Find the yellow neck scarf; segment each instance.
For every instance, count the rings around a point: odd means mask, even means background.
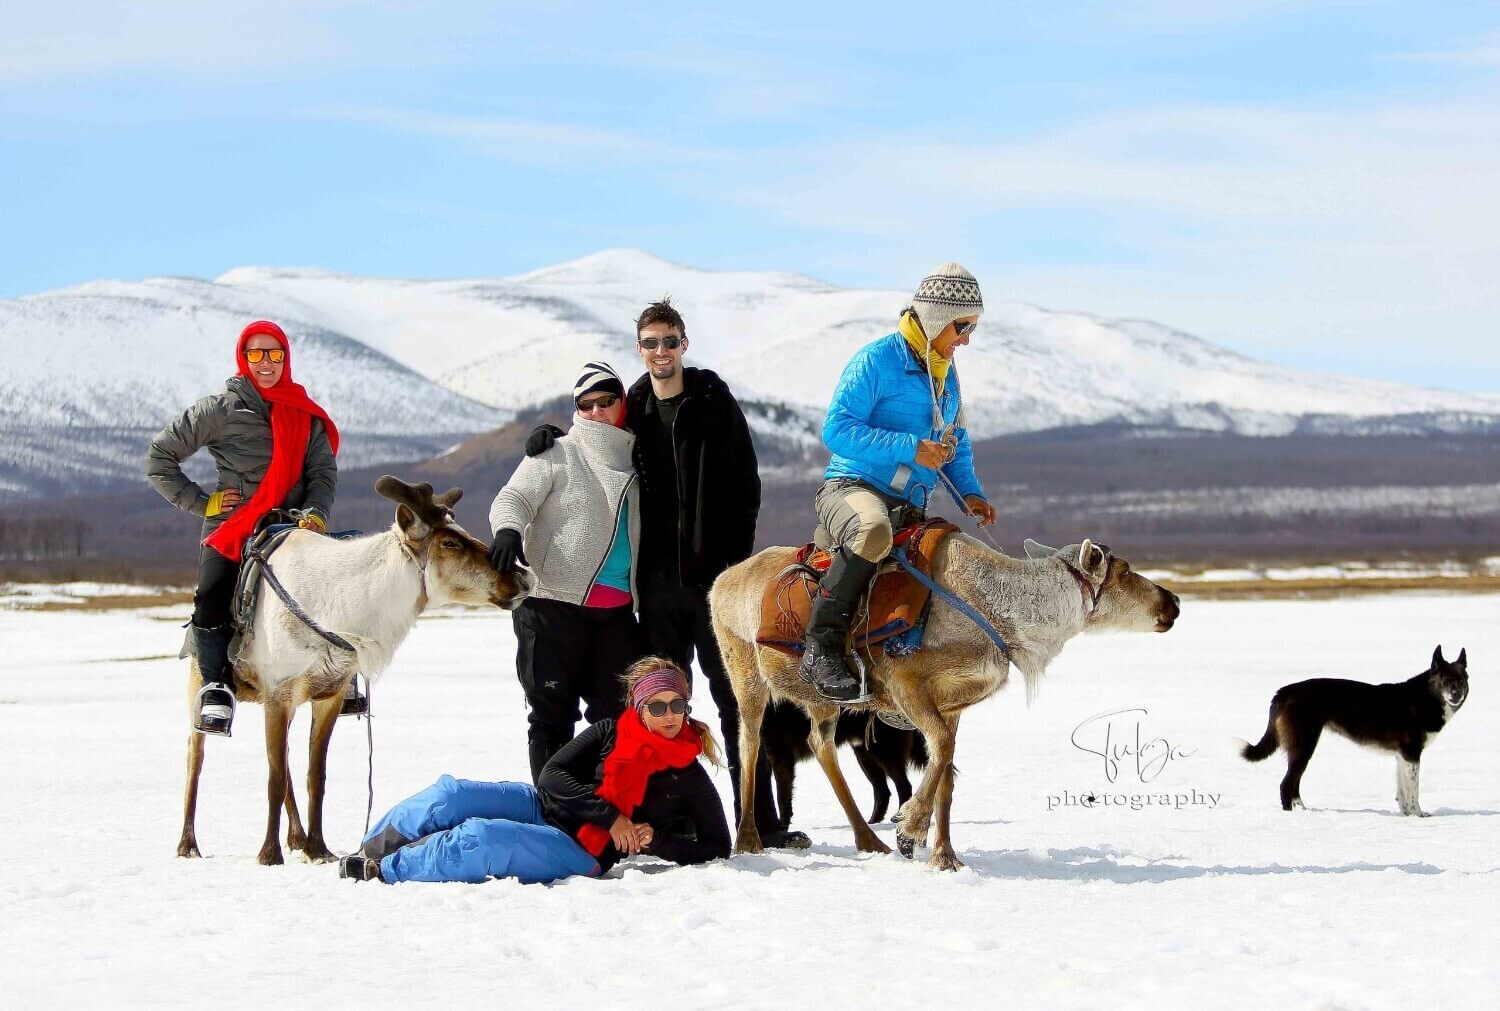
[[[898,330],[920,361],[924,362],[929,372],[935,381],[937,394],[941,397],[952,362],[931,349],[914,314],[904,314],[900,319]]]

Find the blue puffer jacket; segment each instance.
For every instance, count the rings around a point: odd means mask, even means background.
[[[939,484],[937,471],[916,464],[916,451],[919,440],[940,438],[942,432],[932,429],[932,396],[929,377],[899,333],[893,333],[861,348],[846,366],[835,391],[823,426],[823,440],[833,454],[824,479],[854,478],[925,509]],[[958,442],[955,456],[942,470],[963,496],[984,494],[974,470],[971,440],[965,427],[955,427]],[[950,371],[939,403],[945,425],[956,424],[960,416],[961,396],[956,368]]]

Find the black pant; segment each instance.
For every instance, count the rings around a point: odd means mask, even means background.
[[[719,713],[726,758],[733,784],[735,820],[738,824],[741,808],[740,783],[739,708],[714,635],[706,592],[675,586],[655,584],[643,589],[641,619],[646,646],[651,653],[669,658],[683,667],[692,676],[690,665],[695,656],[709,683],[709,689]],[[763,748],[756,764],[756,826],[764,831],[779,827],[771,780],[770,767]]]
[[[231,622],[232,599],[242,564],[229,559],[210,546],[203,545],[197,586],[194,597],[193,625],[203,628],[213,628],[227,625]]]
[[[590,724],[620,715],[625,705],[624,685],[619,676],[642,654],[640,631],[631,607],[594,608],[531,596],[512,613],[517,643],[517,673],[529,707],[528,747],[533,783],[537,782],[547,760],[573,737],[581,699],[584,704],[584,716]]]

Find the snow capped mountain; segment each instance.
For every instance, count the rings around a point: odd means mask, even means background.
[[[232,270],[212,282],[167,277],[135,283],[104,281],[0,303],[0,343],[21,350],[0,382],[0,426],[11,445],[0,457],[0,494],[38,490],[37,473],[134,476],[143,442],[125,457],[76,445],[83,433],[151,433],[229,374],[232,339],[250,318],[274,318],[292,334],[296,376],[349,433],[352,459],[412,458],[502,422],[516,409],[566,393],[583,362],[602,357],[628,378],[640,373],[632,320],[649,301],[670,293],[688,322],[689,363],[714,368],[749,403],[752,425],[766,438],[815,452],[822,412],[845,362],[861,345],[892,330],[908,291],[847,289],[787,273],[698,270],[633,250],[611,250],[511,278],[429,281],[360,278],[318,270],[249,267]],[[971,429],[977,437],[1099,423],[1259,434],[1465,430],[1500,425],[1500,396],[1463,394],[1308,372],[1261,363],[1152,322],[1112,320],[1000,301],[992,288],[985,320],[957,360]]]

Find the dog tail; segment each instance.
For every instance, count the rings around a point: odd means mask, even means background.
[[[1260,741],[1252,745],[1248,742],[1241,741],[1240,754],[1246,761],[1259,762],[1269,757],[1277,751],[1280,745],[1277,729],[1277,719],[1280,709],[1280,698],[1272,701],[1266,729]]]

